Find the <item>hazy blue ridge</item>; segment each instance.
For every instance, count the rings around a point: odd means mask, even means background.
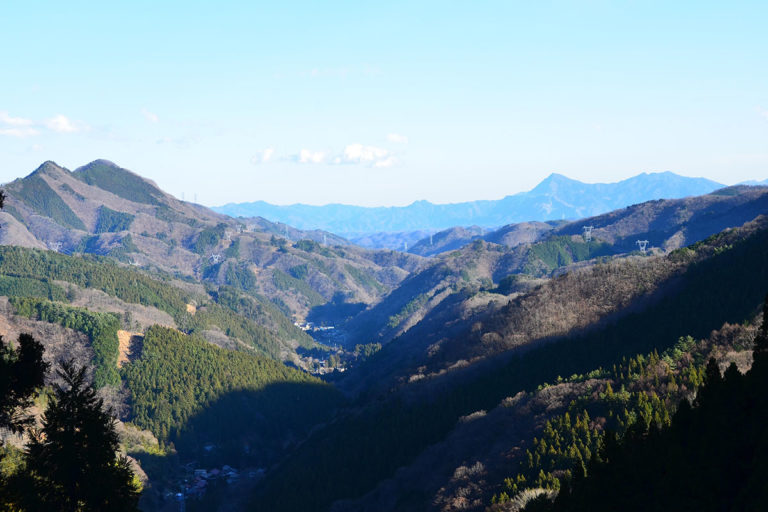
[[[495,200],[485,200],[448,204],[436,204],[421,200],[404,207],[366,207],[338,204],[319,206],[300,204],[281,206],[259,201],[213,207],[215,211],[235,217],[259,217],[288,224],[300,229],[320,229],[339,234],[428,230],[440,230],[455,226],[467,226],[496,227],[516,222],[573,219],[597,215],[649,200],[660,199],[672,199],[706,194],[724,186],[708,179],[683,177],[670,172],[644,173],[616,183],[589,184],[570,179],[560,174],[552,174],[531,190]]]

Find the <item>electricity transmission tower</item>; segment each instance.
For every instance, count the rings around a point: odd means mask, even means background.
[[[583,230],[584,234],[583,235],[585,242],[590,242],[592,238],[592,232],[594,228],[594,226],[590,225],[588,226],[583,226]]]
[[[221,254],[217,253],[213,254],[212,253],[210,260],[213,264],[217,264],[220,262],[221,258]]]
[[[649,242],[648,240],[637,240],[636,243],[638,247],[642,254],[646,253]]]

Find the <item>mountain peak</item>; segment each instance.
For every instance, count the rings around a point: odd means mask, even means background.
[[[55,161],[47,160],[31,173],[27,176],[29,177],[39,175],[54,175],[62,173],[68,173],[68,171],[64,168],[53,162]]]
[[[154,205],[159,205],[165,195],[154,182],[120,166],[108,160],[99,159],[76,169],[75,176],[78,180],[103,189],[126,199],[136,202]]]
[[[550,193],[557,189],[560,186],[573,184],[577,184],[581,185],[583,183],[561,174],[553,172],[548,177],[543,180],[534,188],[529,192],[534,193]]]
[[[89,170],[95,168],[104,168],[123,171],[127,170],[120,167],[120,166],[109,160],[105,159],[97,159],[74,170],[75,173],[81,173]]]
[[[117,168],[119,168],[119,166],[113,162],[107,159],[97,159],[86,165],[100,165],[109,166]]]

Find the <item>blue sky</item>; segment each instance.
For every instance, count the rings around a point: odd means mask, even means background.
[[[73,169],[97,158],[106,158],[150,178],[171,193],[211,205],[260,199],[279,204],[340,202],[367,205],[401,205],[420,199],[442,202],[498,198],[530,188],[553,171],[588,182],[615,181],[640,173],[667,170],[729,183],[768,177],[768,5],[764,2],[444,2],[185,2],[0,2],[0,181],[6,182],[28,173],[46,159]]]

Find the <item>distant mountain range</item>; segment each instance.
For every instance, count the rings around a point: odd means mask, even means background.
[[[274,222],[282,222],[300,229],[323,229],[354,240],[366,234],[384,232],[436,231],[458,226],[476,226],[488,228],[526,221],[544,221],[582,218],[597,215],[653,199],[671,199],[706,194],[725,185],[707,179],[685,177],[669,172],[644,173],[616,183],[586,184],[559,174],[552,174],[532,190],[508,196],[498,200],[483,200],[450,204],[434,204],[428,201],[418,201],[403,207],[366,207],[336,204],[317,206],[299,204],[280,206],[261,201],[226,205],[212,208],[217,212],[236,217],[262,217]]]

